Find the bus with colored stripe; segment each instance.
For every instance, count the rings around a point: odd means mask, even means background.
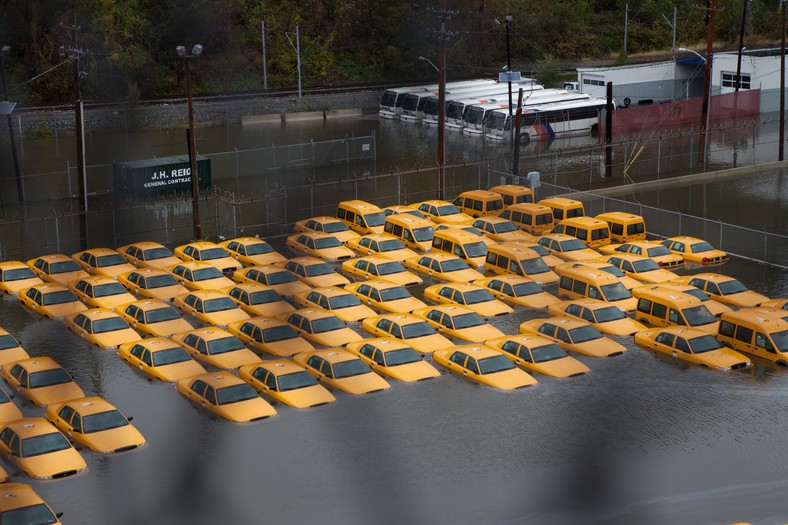
[[[533,140],[544,140],[562,136],[577,135],[598,131],[599,115],[606,105],[605,99],[589,99],[537,105],[523,108],[520,127],[520,143],[527,143]],[[509,119],[508,111],[495,110],[488,116],[485,126],[485,136],[493,140],[505,140],[509,138],[511,126]]]
[[[425,104],[428,98],[433,96],[438,98],[439,92],[437,85],[434,90],[407,93],[404,97],[402,103],[400,117],[401,121],[413,123],[421,121]],[[487,87],[493,88],[498,82],[492,79],[483,79],[473,81],[446,83],[445,92],[447,96],[459,92],[475,92]]]
[[[445,122],[447,127],[457,129],[462,122],[462,116],[466,107],[470,104],[479,103],[500,103],[504,108],[508,107],[509,95],[509,83],[499,82],[488,90],[486,86],[475,92],[462,93],[458,92],[445,95]],[[424,108],[422,124],[429,126],[437,126],[438,104],[439,99],[436,95],[427,98]],[[530,93],[540,92],[544,90],[543,86],[535,83],[534,79],[524,78],[520,81],[512,83],[511,87],[513,103],[516,102],[518,90],[522,88]]]
[[[379,106],[379,117],[387,119],[398,119],[400,115],[405,96],[411,93],[437,93],[439,88],[439,84],[425,84],[427,85],[407,86],[386,89],[381,98]],[[454,82],[446,84],[446,89],[456,89],[462,86],[471,86],[496,83],[494,79],[477,79],[466,81]]]

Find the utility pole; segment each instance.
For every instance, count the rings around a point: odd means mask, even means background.
[[[512,123],[512,89],[511,78],[512,72],[510,50],[510,24],[512,20],[512,16],[508,14],[505,18],[506,38],[507,66],[508,91],[509,113],[509,121]],[[514,131],[512,124],[510,125],[512,128],[510,131],[510,140],[514,140]]]
[[[522,86],[519,90],[516,114],[516,118],[513,123],[514,139],[512,174],[516,177],[519,177],[519,163],[521,123],[523,96],[523,89]],[[511,103],[510,105],[510,112],[511,110]],[[511,118],[509,122],[512,122]]]
[[[748,5],[751,0],[743,0],[742,14],[738,52],[737,66],[735,90],[738,93],[741,83],[741,72],[742,52],[744,47],[743,42],[746,23],[746,17]]]
[[[628,4],[625,4],[625,10],[624,37],[623,54],[625,58],[627,55],[627,41],[628,19]]]
[[[606,101],[607,99],[605,114],[605,177],[608,178],[612,177],[612,137],[613,115],[614,108],[613,101],[613,86],[612,82],[607,82],[606,87]]]
[[[12,155],[15,172],[18,195],[19,204],[24,204],[24,192],[18,159],[14,133],[13,128],[13,122],[11,114],[12,109],[6,114]],[[2,75],[2,85],[4,97],[6,102],[10,102],[5,74],[5,60],[6,54],[11,50],[10,46],[5,45],[0,51],[0,72]]]
[[[264,87],[267,92],[268,87],[267,80],[267,64],[266,60],[265,37],[265,24],[264,19],[261,23],[262,48],[263,77]]]
[[[285,32],[285,34],[291,46],[296,51],[297,59],[298,88],[298,100],[302,99],[301,67],[300,54],[300,39],[299,26],[296,26],[296,41],[295,46],[290,38],[290,34]]]
[[[784,158],[785,128],[785,73],[786,75],[785,62],[786,34],[786,0],[781,0],[781,71],[780,94],[780,128],[779,137],[778,160],[783,162]]]
[[[706,153],[708,145],[708,135],[711,89],[711,77],[713,56],[714,16],[717,11],[724,10],[716,7],[716,1],[709,0],[708,7],[694,7],[697,9],[705,10],[707,15],[707,39],[706,60],[704,78],[704,89],[701,118],[701,131],[703,135],[702,142],[703,146],[700,152],[703,157],[705,164]]]

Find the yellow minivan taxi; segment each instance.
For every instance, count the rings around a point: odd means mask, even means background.
[[[646,285],[632,289],[633,294],[638,300],[635,316],[637,320],[644,321],[652,325],[661,327],[672,326],[688,326],[716,336],[717,330],[717,319],[703,303],[700,299],[689,294],[657,285]]]
[[[728,347],[763,358],[783,366],[788,366],[788,321],[761,312],[745,309],[727,312],[721,316],[717,338]]]
[[[521,229],[533,235],[540,235],[550,230],[553,225],[553,217],[552,210],[548,207],[543,205],[530,203],[522,203],[509,206],[500,214],[500,217],[511,221]]]
[[[461,193],[458,197],[454,199],[453,204],[458,207],[461,211],[475,218],[485,215],[498,214],[504,207],[502,196],[498,193],[485,190],[472,190]]]
[[[611,242],[616,243],[624,243],[634,241],[646,241],[646,230],[644,218],[639,215],[616,211],[599,214],[594,218],[607,222],[610,227],[610,234]]]
[[[370,203],[360,200],[341,201],[337,206],[336,217],[339,219],[352,230],[362,235],[374,233],[381,233],[383,230],[385,216],[380,208]]]
[[[433,252],[454,255],[469,262],[473,266],[480,268],[484,266],[484,262],[488,251],[487,245],[478,237],[464,231],[454,228],[448,228],[435,231],[432,243]]]
[[[404,245],[409,248],[423,253],[431,251],[432,241],[435,232],[435,224],[431,221],[425,218],[421,218],[405,213],[387,215],[384,225],[384,232],[394,236],[401,240]]]
[[[558,297],[566,299],[574,299],[587,298],[598,299],[617,306],[628,312],[634,312],[637,301],[618,278],[601,270],[575,265],[564,265],[556,268],[560,276],[558,287]]]
[[[551,208],[553,216],[553,223],[556,224],[565,219],[569,218],[585,216],[585,211],[582,202],[576,200],[563,197],[554,197],[550,198],[542,199],[536,203]]]
[[[516,185],[500,185],[489,188],[489,191],[497,193],[501,195],[503,199],[504,206],[507,207],[513,204],[526,203],[534,203],[534,194],[532,189],[524,186]]]
[[[583,217],[574,217],[562,220],[551,229],[551,233],[565,234],[576,238],[583,242],[587,247],[594,249],[607,245],[611,243],[609,226],[607,222],[595,218],[582,216]]]
[[[549,267],[538,253],[531,249],[516,243],[503,243],[489,247],[484,266],[485,270],[498,274],[511,274],[525,277],[541,284],[550,284],[558,281],[558,277]]]

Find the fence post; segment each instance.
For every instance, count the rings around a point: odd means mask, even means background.
[[[61,247],[60,245],[59,224],[59,218],[56,214],[55,219],[55,225],[56,241],[57,249],[58,253],[62,253]]]
[[[678,231],[678,235],[682,235],[682,216],[683,214],[678,210],[676,210],[678,214],[679,218],[679,224]]]
[[[721,219],[718,219],[718,220],[720,224],[719,237],[719,244],[720,248],[718,249],[722,249],[723,237],[723,223]]]
[[[657,163],[657,177],[658,181],[660,179],[661,163],[661,136],[659,136],[658,141]]]
[[[240,194],[239,177],[240,177],[239,170],[239,160],[237,147],[234,147],[235,152],[236,168],[236,192],[239,196]]]

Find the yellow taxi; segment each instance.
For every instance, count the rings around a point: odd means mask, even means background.
[[[187,399],[212,414],[223,418],[229,421],[239,423],[256,421],[268,418],[276,414],[276,410],[266,401],[245,381],[228,372],[220,371],[179,379],[176,384],[176,390]]]
[[[525,370],[557,378],[574,377],[589,373],[589,369],[585,364],[570,356],[559,346],[554,341],[535,335],[528,335],[523,334],[502,337],[485,341],[485,345],[499,350],[514,363]]]
[[[392,215],[403,214],[411,215],[420,219],[424,219],[426,218],[424,214],[410,205],[394,205],[383,208],[382,210],[385,216],[388,217]]]
[[[391,337],[405,342],[420,353],[431,353],[438,349],[454,346],[451,341],[439,333],[423,319],[411,314],[387,314],[368,318],[362,322],[362,328],[369,333],[377,337]]]
[[[62,285],[58,284],[41,284],[22,290],[18,295],[18,299],[23,306],[44,317],[58,320],[62,320],[67,315],[76,312],[87,310],[87,306],[76,298],[76,297],[69,289]]]
[[[65,286],[71,281],[85,277],[90,274],[81,269],[79,265],[70,257],[64,254],[50,254],[31,259],[26,263],[40,279],[46,282],[57,283]]]
[[[356,239],[361,236],[352,230],[338,218],[326,216],[320,216],[298,221],[293,225],[296,232],[316,232],[329,234],[337,239],[343,244],[347,243],[350,239]]]
[[[321,308],[303,308],[279,318],[289,323],[300,336],[314,344],[328,347],[343,346],[350,342],[361,340],[362,338],[359,334],[350,328],[334,314]]]
[[[143,299],[123,305],[119,305],[115,311],[130,326],[144,336],[159,337],[168,337],[176,333],[193,329],[191,324],[180,316],[176,309],[168,303],[160,300],[150,299]]]
[[[472,225],[462,224],[440,224],[435,227],[435,231],[450,230],[454,230],[464,232],[471,235],[475,240],[483,243],[488,247],[497,244],[497,242],[487,237],[478,229]]]
[[[88,469],[84,459],[59,430],[48,421],[42,418],[35,417],[18,419],[0,426],[0,454],[14,467],[32,478],[42,480],[59,479],[75,475]],[[37,521],[34,523],[51,523]]]
[[[14,337],[6,330],[0,327],[0,367],[1,367],[10,362],[28,358],[30,357],[29,355]]]
[[[306,232],[288,236],[285,243],[288,248],[296,254],[316,257],[327,262],[333,262],[345,260],[354,257],[355,253],[340,242],[340,240],[332,235],[320,232]]]
[[[602,255],[598,252],[588,247],[583,242],[576,238],[569,235],[556,233],[542,235],[538,242],[542,246],[546,248],[551,254],[563,260],[575,262],[591,260],[596,260]]]
[[[722,250],[716,249],[709,243],[702,239],[686,236],[669,237],[661,242],[670,252],[681,257],[686,261],[691,263],[705,265],[712,265],[721,264],[725,262],[729,259],[728,254]]]
[[[199,290],[177,296],[173,299],[173,304],[186,314],[191,315],[200,322],[219,327],[225,327],[230,323],[235,321],[249,319],[251,316],[242,310],[227,294],[212,290]]]
[[[131,418],[128,418],[113,405],[103,398],[94,396],[74,399],[48,406],[45,413],[47,419],[74,442],[95,452],[104,454],[124,452],[144,446],[146,441],[142,434],[130,423]]]
[[[720,302],[710,298],[704,291],[694,286],[687,284],[682,284],[670,282],[665,282],[658,285],[661,288],[672,290],[690,295],[699,299],[708,310],[718,319],[722,313],[731,311],[730,307]],[[764,303],[760,306],[766,307],[766,303]]]
[[[516,389],[537,384],[536,380],[526,372],[520,369],[500,351],[483,345],[464,345],[434,351],[432,359],[437,363],[454,373],[459,374],[472,381],[494,388],[506,390]]]
[[[373,234],[368,234],[349,241],[346,246],[361,256],[377,255],[389,259],[402,262],[409,258],[418,256],[416,252],[406,247],[401,240],[391,234],[383,233],[377,233]]]
[[[244,365],[258,361],[259,357],[245,346],[243,341],[227,331],[213,327],[206,327],[198,329],[193,329],[173,335],[171,340],[181,346],[196,360],[202,364],[222,369],[236,369]]]
[[[366,339],[362,341],[350,343],[345,347],[347,351],[357,356],[374,371],[386,377],[405,382],[412,382],[425,380],[440,376],[440,372],[424,360],[422,356],[406,343],[391,337]]]
[[[22,418],[23,415],[18,407],[11,401],[11,397],[4,390],[0,389],[0,424],[17,419]],[[0,483],[2,483],[3,473],[1,468],[0,471]]]
[[[249,282],[254,283],[259,283],[268,286],[273,289],[282,296],[289,297],[299,292],[311,289],[311,287],[297,279],[295,275],[289,271],[278,266],[268,265],[245,268],[234,273],[233,278],[236,282],[241,283]]]
[[[257,362],[240,367],[238,371],[239,377],[251,385],[255,390],[277,402],[297,408],[312,408],[333,402],[337,399],[310,374],[302,367],[286,359],[277,359]]]
[[[243,265],[248,266],[268,265],[286,260],[285,257],[277,252],[265,241],[256,237],[239,237],[219,243],[229,254]]]
[[[784,298],[779,298],[777,299],[771,299],[760,304],[760,308],[766,308],[776,310],[788,310],[788,299]]]
[[[135,270],[134,266],[126,261],[119,253],[114,250],[107,248],[94,248],[72,254],[72,257],[83,270],[89,274],[94,275],[98,275],[116,279],[118,275]]]
[[[459,283],[435,284],[424,289],[424,297],[439,304],[456,304],[465,306],[486,318],[509,314],[513,312],[513,309],[494,297],[487,288],[475,284]]]
[[[43,406],[79,397],[84,397],[85,394],[65,369],[60,366],[54,359],[44,356],[39,356],[8,363],[0,370],[0,374],[8,385],[24,398],[29,400],[37,406]]]
[[[137,300],[118,280],[102,276],[89,276],[69,283],[68,287],[76,297],[90,308],[102,308],[114,310],[116,306]]]
[[[63,525],[59,518],[63,513],[55,514],[42,498],[28,485],[20,483],[3,483],[0,495],[5,496],[0,499],[0,517],[11,516],[18,518],[20,523],[55,525]]]
[[[602,262],[598,260],[594,261],[570,262],[566,262],[555,267],[556,274],[563,275],[563,269],[583,267],[587,267],[593,269],[602,271],[614,276],[623,284],[626,289],[631,291],[632,289],[643,285],[643,283],[626,275],[619,267],[606,262]]]
[[[207,262],[197,261],[190,261],[188,262],[182,262],[166,268],[166,269],[176,280],[180,284],[190,290],[221,290],[228,289],[236,283],[227,277],[218,269]]]
[[[439,200],[429,200],[415,204],[414,207],[424,214],[426,218],[437,224],[470,224],[474,221],[473,217],[465,213],[461,212],[457,206],[447,201]]]
[[[477,219],[473,222],[473,226],[480,231],[483,235],[492,240],[498,242],[513,242],[517,241],[532,242],[537,242],[537,238],[530,234],[520,229],[510,220],[499,217],[482,217]]]
[[[156,242],[144,241],[122,246],[116,250],[131,264],[138,268],[148,268],[162,270],[180,262],[180,259],[176,257],[170,249]]]
[[[348,274],[365,279],[376,279],[389,282],[400,285],[409,286],[420,284],[424,281],[421,278],[408,271],[400,262],[377,256],[366,256],[368,257],[355,258],[343,262],[341,266],[342,271]]]
[[[685,327],[666,327],[643,330],[635,334],[634,340],[635,344],[643,348],[671,357],[676,360],[695,364],[715,370],[726,371],[746,368],[752,365],[750,360],[738,352],[722,345],[716,338],[704,331]]]
[[[552,317],[547,319],[535,319],[522,323],[519,328],[520,333],[535,334],[552,340],[565,350],[593,357],[611,357],[623,354],[627,350],[623,345],[604,336],[589,323],[573,319],[558,317]]]
[[[537,242],[518,241],[514,241],[514,244],[531,249],[539,255],[548,267],[552,269],[556,267],[557,265],[566,263],[566,261],[551,254],[549,250]]]
[[[626,275],[643,283],[650,283],[657,284],[678,279],[679,276],[671,271],[661,267],[653,260],[647,257],[631,254],[621,254],[619,255],[611,255],[605,256],[600,260],[611,264],[622,270]]]
[[[102,308],[94,308],[79,312],[70,314],[63,319],[66,327],[89,343],[104,349],[114,348],[122,344],[140,339],[141,335],[129,326],[127,322],[118,314],[113,311]]]
[[[38,277],[28,265],[20,261],[4,261],[0,263],[0,291],[7,295],[17,295],[20,290],[39,284],[43,284],[44,281]]]
[[[654,241],[634,241],[621,244],[613,244],[600,248],[600,252],[611,255],[615,255],[621,253],[629,253],[650,258],[661,267],[666,268],[672,268],[680,266],[683,262],[683,257],[674,253],[661,243]]]
[[[275,316],[296,310],[292,305],[283,299],[273,288],[254,282],[256,283],[243,283],[232,287],[227,292],[231,299],[243,310],[253,317],[260,316]]]
[[[559,302],[558,298],[547,292],[537,283],[529,279],[514,275],[499,275],[475,280],[472,284],[488,289],[494,297],[506,303],[513,305],[531,308],[544,308],[552,304]]]
[[[258,352],[263,352],[278,357],[288,357],[297,353],[314,350],[314,346],[302,337],[286,322],[276,319],[264,317],[257,317],[249,320],[231,323],[227,326],[227,331]]]
[[[293,356],[293,361],[306,369],[309,373],[326,386],[338,389],[350,394],[358,395],[387,390],[390,386],[387,381],[376,374],[357,356],[339,348],[329,348],[329,349],[300,353]]]
[[[689,276],[678,277],[671,282],[679,284],[688,284],[697,288],[703,291],[713,299],[724,304],[735,307],[746,307],[759,306],[770,299],[763,295],[749,289],[737,279],[726,275],[713,273],[701,273]]]
[[[292,298],[296,303],[304,307],[316,307],[329,311],[334,314],[346,323],[361,321],[368,317],[376,315],[375,311],[365,305],[350,291],[335,287],[324,287],[298,293]]]
[[[375,279],[365,282],[357,282],[347,285],[344,289],[354,295],[363,303],[377,309],[394,313],[406,312],[411,312],[416,309],[425,307],[426,303],[416,298],[403,286]]]
[[[344,286],[350,282],[349,280],[334,270],[334,268],[319,258],[311,257],[297,257],[282,263],[277,264],[293,274],[299,280],[303,283],[311,287]]]
[[[638,331],[646,329],[645,325],[627,316],[622,309],[609,303],[596,299],[587,298],[559,302],[547,307],[547,313],[552,316],[578,319],[589,323],[602,333],[617,336],[633,335]]]
[[[424,319],[436,330],[454,338],[470,342],[478,342],[504,336],[504,333],[495,327],[485,322],[483,318],[476,312],[464,306],[433,306],[413,311],[414,316]]]
[[[167,301],[171,301],[174,296],[189,292],[189,290],[178,282],[172,274],[163,270],[146,268],[136,270],[118,275],[118,282],[124,286],[130,292],[141,298],[157,299]]]
[[[405,265],[418,273],[437,279],[450,282],[467,283],[485,276],[476,270],[471,268],[466,261],[456,256],[442,253],[435,253],[415,257],[405,261]]]
[[[224,273],[231,273],[243,267],[242,264],[235,259],[222,247],[214,243],[205,241],[198,241],[176,247],[174,251],[175,256],[185,262],[194,261],[199,261],[207,263]]]
[[[118,350],[118,356],[133,368],[138,368],[143,374],[165,382],[174,382],[179,379],[192,376],[206,372],[205,368],[191,357],[184,348],[167,338],[150,338],[121,345]]]

